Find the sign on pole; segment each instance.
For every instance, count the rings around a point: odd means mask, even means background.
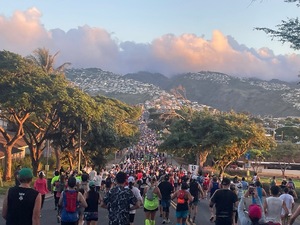
[[[189,164],[188,171],[192,173],[191,174],[197,175],[199,168],[199,167],[200,166],[196,165]]]

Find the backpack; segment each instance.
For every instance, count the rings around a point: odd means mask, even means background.
[[[210,180],[208,179],[210,178],[205,178],[203,184],[204,191],[205,190],[207,190],[209,185]]]
[[[63,195],[64,205],[66,212],[73,213],[77,211],[77,200],[78,192],[76,191],[71,191],[67,190],[65,191],[64,191]]]
[[[212,182],[212,188],[210,190],[210,195],[212,196],[215,192],[215,191],[219,189],[219,183],[217,182]]]
[[[194,196],[198,196],[199,189],[198,185],[199,185],[197,181],[192,181],[190,184],[190,194],[191,192],[192,196],[196,197]]]
[[[184,204],[185,202],[185,197],[184,199],[185,195],[185,191],[183,190],[179,190],[179,196],[177,198],[177,203],[180,204]]]
[[[150,186],[147,191],[146,196],[147,199],[151,201],[154,199],[154,193],[153,192],[155,187]]]
[[[294,189],[295,187],[293,182],[291,181],[290,180],[287,184],[287,187],[290,189]]]

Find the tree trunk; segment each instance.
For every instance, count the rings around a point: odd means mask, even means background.
[[[11,180],[12,170],[12,148],[14,147],[10,146],[6,146],[5,151],[5,163],[4,167],[3,180],[6,181],[7,181]]]
[[[38,159],[36,160],[32,160],[31,164],[32,164],[33,171],[33,175],[36,176],[38,175],[38,171],[40,170],[40,160]]]
[[[71,157],[70,153],[68,153],[68,158],[70,169],[71,170],[73,170],[74,164],[73,165],[72,155]]]
[[[225,169],[223,167],[219,167],[219,177],[223,178],[224,171]]]
[[[58,148],[54,148],[54,150],[56,161],[56,167],[57,169],[61,168],[61,164],[60,155],[61,153],[59,149]]]
[[[199,165],[202,169],[203,167],[203,166],[206,161],[207,157],[209,153],[209,151],[200,151],[198,157],[199,155]]]

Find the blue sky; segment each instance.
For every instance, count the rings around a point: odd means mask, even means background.
[[[288,44],[282,44],[275,40],[271,40],[264,32],[255,30],[254,27],[267,27],[272,28],[288,17],[296,17],[300,9],[294,4],[286,3],[282,0],[258,0],[253,2],[249,0],[191,0],[187,1],[171,0],[119,0],[105,1],[101,0],[81,1],[68,0],[62,1],[55,0],[49,1],[32,0],[20,1],[13,0],[7,1],[0,0],[0,33],[0,49],[9,50],[24,55],[28,55],[35,49],[39,47],[46,47],[54,53],[60,51],[58,63],[67,61],[72,63],[73,67],[97,67],[117,73],[123,74],[143,70],[162,73],[168,76],[184,72],[192,72],[207,70],[222,72],[232,75],[246,77],[258,77],[262,79],[268,79],[297,80],[300,59],[299,52],[289,48]]]

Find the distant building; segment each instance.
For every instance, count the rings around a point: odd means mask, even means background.
[[[12,150],[12,160],[21,160],[25,157],[26,153],[26,150],[28,147],[26,143],[23,139],[19,139],[21,140],[18,140]],[[0,165],[4,166],[5,153],[5,149],[4,145],[6,144],[6,140],[4,139],[3,135],[0,134]]]

